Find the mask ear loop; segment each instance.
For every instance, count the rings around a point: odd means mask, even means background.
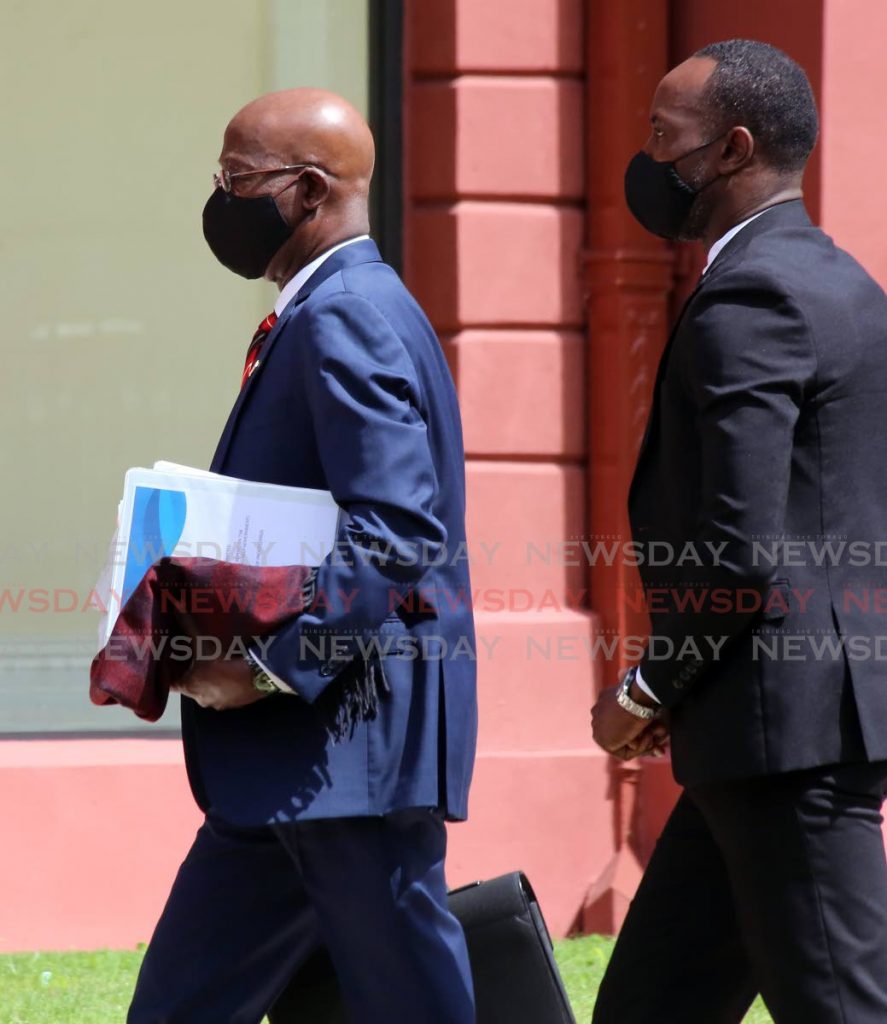
[[[697,153],[723,138],[733,129],[731,127],[707,142],[691,150],[671,161],[671,170],[678,183],[685,189],[692,191],[696,196],[720,179],[721,175],[717,175],[703,185],[697,188],[686,182],[677,170],[677,163]]]
[[[696,147],[671,161],[674,164],[685,159],[687,157],[691,156],[721,139],[734,129],[732,127],[727,129],[719,135]]]

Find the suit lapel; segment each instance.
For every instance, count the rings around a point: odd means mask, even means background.
[[[211,471],[220,472],[226,456],[241,413],[249,395],[269,358],[272,349],[283,328],[299,307],[319,285],[339,271],[347,267],[369,262],[381,262],[381,257],[375,243],[368,239],[345,246],[326,260],[320,266],[283,310],[274,327],[265,339],[256,367],[237,397],[224,428],[211,463]]]
[[[215,473],[219,473],[236,426],[245,402],[249,393],[261,371],[270,341],[278,335],[290,316],[281,316],[271,329],[263,343],[257,364],[241,389],[230,412],[223,429],[210,464],[210,469]]]
[[[741,255],[754,238],[770,230],[788,227],[812,227],[811,223],[801,200],[791,200],[773,206],[745,227],[727,243],[698,282],[695,288],[686,301],[671,331],[659,363],[651,401],[651,407],[638,455],[629,493],[629,501],[637,481],[641,465],[655,431],[658,420],[661,387],[672,346],[688,309],[699,292],[704,286],[720,275],[731,262]]]
[[[263,343],[259,359],[252,373],[238,394],[221,435],[211,463],[211,471],[219,472],[223,463],[242,409],[250,392],[261,372],[271,346],[296,307],[295,300],[277,321]]]

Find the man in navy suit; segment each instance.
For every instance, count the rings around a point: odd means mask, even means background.
[[[181,686],[183,733],[191,790],[207,816],[177,877],[145,958],[128,1018],[129,1024],[258,1024],[294,973],[322,946],[331,956],[351,1018],[360,1023],[468,1024],[476,1018],[463,930],[446,908],[444,821],[465,819],[476,737],[475,650],[464,528],[464,461],[458,405],[446,362],[427,318],[368,237],[367,195],[373,164],[373,138],[360,115],[336,95],[301,88],[261,97],[240,111],[227,127],[214,191],[204,210],[204,234],[222,264],[247,278],[263,277],[279,285],[280,297],[249,348],[241,389],[212,462],[216,473],[279,484],[328,489],[345,512],[335,551],[315,571],[308,608],[273,638],[263,638],[247,659],[197,663]]]

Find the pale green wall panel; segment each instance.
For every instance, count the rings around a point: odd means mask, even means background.
[[[345,97],[366,116],[368,111],[368,85],[367,62],[369,23],[368,0],[272,0],[270,6],[273,70],[272,87],[276,89],[309,86],[329,89]]]
[[[336,88],[366,108],[366,3],[349,0],[244,3],[231,0],[24,2],[5,2],[0,17],[0,87],[5,98],[2,122],[4,186],[0,193],[0,279],[3,291],[0,388],[0,471],[5,499],[0,505],[0,732],[42,724],[105,728],[136,722],[86,705],[85,655],[95,631],[95,617],[79,611],[28,611],[35,591],[57,592],[62,608],[86,598],[102,560],[126,467],[162,458],[206,466],[237,390],[244,351],[256,324],[274,301],[270,285],[243,281],[218,266],[204,244],[200,224],[227,119],[243,104],[268,89],[304,83]],[[25,591],[17,613],[9,604]]]

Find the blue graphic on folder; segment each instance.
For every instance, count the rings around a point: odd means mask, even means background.
[[[153,564],[161,558],[172,554],[184,530],[187,508],[186,494],[182,491],[140,486],[135,488],[130,535],[121,598],[121,606],[125,604]]]

